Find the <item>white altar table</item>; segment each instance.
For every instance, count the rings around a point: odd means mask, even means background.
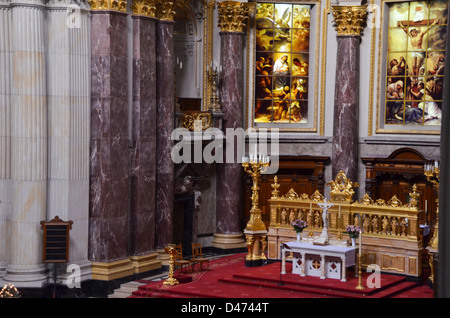
[[[304,243],[296,241],[283,243],[281,248],[282,262],[282,267],[281,274],[286,274],[285,264],[286,262],[286,252],[293,253],[292,269],[292,273],[301,275],[302,276],[317,276],[322,279],[329,278],[339,279],[344,283],[346,280],[346,268],[356,264],[356,247],[347,247],[327,245],[323,246],[309,243]]]

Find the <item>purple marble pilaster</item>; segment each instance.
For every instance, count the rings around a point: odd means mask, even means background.
[[[220,32],[221,40],[221,50],[222,82],[220,90],[220,100],[224,116],[223,126],[225,134],[227,128],[235,129],[239,128],[243,128],[243,33],[235,32]],[[241,220],[243,203],[242,178],[243,170],[242,165],[235,160],[235,163],[226,163],[224,158],[224,163],[217,165],[217,187],[216,216],[216,233],[223,234],[242,234],[242,230]],[[224,157],[226,157],[226,147],[225,145]]]
[[[155,250],[155,197],[156,175],[156,73],[155,27],[156,19],[143,16],[133,16],[133,93],[132,116],[132,147],[130,180],[131,184],[130,195],[130,253],[135,256],[144,254]]]
[[[359,90],[360,36],[337,36],[337,52],[335,90],[334,120],[333,137],[332,166],[332,178],[333,180],[341,169],[351,181],[358,181],[358,134],[359,129],[358,124],[359,120]]]
[[[171,152],[173,145],[171,137],[174,127],[174,69],[173,58],[174,54],[173,45],[173,29],[174,21],[158,20],[156,24],[156,63],[157,110],[156,137],[157,135],[156,160],[157,164],[156,183],[156,248],[161,249],[167,246],[172,240],[174,193],[174,164],[171,157]]]
[[[127,14],[113,11],[91,11],[91,95],[90,162],[90,223],[89,260],[96,262],[108,262],[127,258],[128,217],[129,201],[128,101],[127,94]]]

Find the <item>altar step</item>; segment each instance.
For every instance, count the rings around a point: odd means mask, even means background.
[[[432,298],[432,291],[428,286],[409,281],[405,276],[381,273],[380,278],[381,288],[369,288],[366,284],[371,273],[362,272],[362,282],[365,287],[364,291],[355,289],[358,284],[358,279],[354,274],[354,270],[349,270],[347,274],[347,282],[342,282],[337,279],[322,279],[310,276],[302,277],[297,274],[292,274],[292,267],[290,263],[286,264],[286,274],[280,276],[280,263],[277,262],[258,267],[246,267],[244,263],[245,255],[237,255],[233,258],[225,258],[211,262],[209,269],[205,271],[197,271],[193,273],[183,275],[175,273],[181,283],[174,286],[166,286],[161,282],[152,281],[138,287],[129,298],[278,298],[282,299],[295,298],[402,298],[410,297],[421,298]]]
[[[255,288],[260,288],[280,290],[288,290],[294,293],[299,293],[312,295],[316,295],[322,297],[351,298],[364,298],[368,297],[373,298],[388,298],[399,294],[417,286],[415,282],[406,281],[406,278],[401,277],[387,284],[381,288],[359,290],[347,288],[340,289],[338,280],[336,280],[336,286],[331,287],[323,286],[319,283],[318,284],[304,283],[297,281],[282,280],[272,279],[256,278],[238,274],[231,277],[219,279],[219,282],[227,284],[238,285],[252,286]]]

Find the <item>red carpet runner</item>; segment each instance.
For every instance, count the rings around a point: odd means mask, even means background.
[[[432,289],[425,285],[421,286],[414,282],[407,281],[404,276],[381,274],[381,288],[367,288],[366,279],[371,273],[363,273],[362,281],[366,289],[362,290],[355,290],[359,279],[354,277],[353,271],[348,271],[348,282],[341,282],[336,279],[321,279],[317,277],[301,277],[295,274],[291,274],[292,265],[287,261],[286,266],[287,274],[280,276],[280,262],[258,267],[245,267],[244,260],[246,254],[238,254],[210,261],[209,270],[200,272],[199,270],[191,274],[181,274],[177,271],[174,276],[180,281],[180,285],[170,286],[163,285],[163,281],[153,282],[140,286],[138,290],[134,292],[130,298],[433,298]]]

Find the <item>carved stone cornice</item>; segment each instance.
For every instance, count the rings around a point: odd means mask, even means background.
[[[367,14],[367,5],[362,5],[360,6],[333,6],[332,9],[333,14],[334,22],[337,26],[336,28],[337,32],[337,36],[360,36],[366,22]]]
[[[133,16],[134,15],[150,17],[156,18],[156,8],[157,0],[133,0],[132,6],[131,7]]]
[[[222,32],[244,32],[245,22],[249,17],[250,13],[255,9],[255,3],[246,3],[235,1],[224,1],[217,3],[218,9],[218,16],[219,20],[218,24]]]
[[[96,11],[115,11],[126,12],[127,10],[127,1],[125,0],[90,0],[88,1],[91,7],[91,10]]]

